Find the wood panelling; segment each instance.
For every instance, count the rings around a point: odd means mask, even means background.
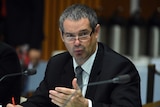
[[[121,12],[118,14],[125,18],[128,18],[130,14],[129,11],[130,13],[130,0],[101,0],[102,4],[101,2],[101,9],[100,13],[101,11],[101,16],[105,17],[107,21],[108,19],[109,18],[118,10]]]
[[[140,3],[141,15],[145,20],[149,20],[147,19],[150,18],[151,14],[152,16],[155,11],[159,11],[159,15],[160,13],[160,0],[140,0]]]

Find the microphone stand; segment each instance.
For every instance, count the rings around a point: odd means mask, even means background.
[[[24,75],[32,75],[36,74],[36,69],[29,69],[23,72],[17,73],[15,73],[5,75],[4,76],[0,78],[0,82],[4,80],[6,78],[15,76]]]

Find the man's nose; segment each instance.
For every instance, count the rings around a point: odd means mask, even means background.
[[[77,35],[75,38],[75,43],[78,44],[80,43],[79,37]]]

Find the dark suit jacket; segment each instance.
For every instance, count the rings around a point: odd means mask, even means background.
[[[0,43],[0,78],[4,77],[3,76],[8,74],[21,72],[21,68],[19,60],[17,55],[14,49],[12,48],[8,45],[1,42]],[[17,76],[15,77],[11,77],[5,78],[1,81],[0,82],[0,103],[4,105],[5,105],[10,102],[11,102],[11,98],[14,97],[15,97],[16,103],[20,103],[19,102],[21,91],[21,76]]]
[[[136,69],[134,65],[127,59],[102,44],[99,43],[98,48],[98,52],[95,59],[91,72],[89,80],[89,82],[93,82],[107,80],[112,79],[112,78],[117,76],[118,75],[128,74],[131,76],[131,80],[129,83],[123,84],[107,84],[92,86],[88,87],[86,93],[85,97],[91,99],[93,103],[93,107],[141,107],[140,90],[140,78]],[[52,57],[48,63],[46,71],[44,80],[43,80],[33,96],[32,97],[28,99],[28,102],[21,104],[25,107],[57,107],[56,105],[52,104],[48,96],[49,89],[53,89],[57,86],[62,86],[71,88],[72,86],[72,80],[75,76],[73,67],[73,63],[72,58],[68,52],[66,52]]]

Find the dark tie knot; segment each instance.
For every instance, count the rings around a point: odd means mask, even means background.
[[[82,66],[77,66],[76,69],[76,75],[81,75],[83,71],[84,70],[80,67]]]

